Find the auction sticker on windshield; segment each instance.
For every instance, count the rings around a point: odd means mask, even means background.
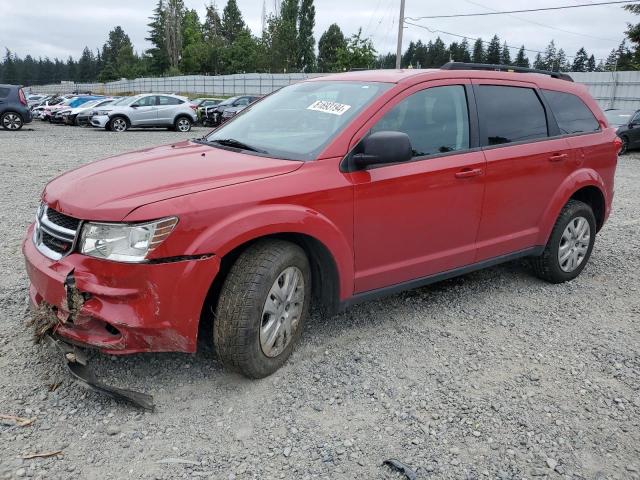
[[[342,115],[352,106],[336,102],[318,100],[311,104],[307,109],[312,110],[328,113],[336,115]]]

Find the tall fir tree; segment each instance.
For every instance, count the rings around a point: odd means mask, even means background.
[[[152,47],[145,51],[149,61],[149,67],[150,73],[157,75],[163,74],[169,67],[169,60],[166,47],[165,26],[165,5],[164,0],[159,0],[148,25],[148,37],[144,39],[151,43]]]
[[[514,62],[514,65],[519,67],[530,68],[530,62],[525,52],[525,48],[523,44],[519,50],[517,54],[516,58]]]
[[[328,28],[321,36],[318,43],[318,67],[321,72],[333,72],[338,71],[337,56],[337,52],[341,49],[346,48],[346,40],[343,33],[340,28],[336,23],[332,23]],[[395,55],[394,57],[394,65],[395,63]]]
[[[512,61],[509,46],[508,48],[507,44],[505,40],[502,47],[500,60],[500,64],[505,65],[511,65]]]
[[[486,57],[486,63],[491,64],[500,64],[501,60],[501,49],[500,40],[498,36],[494,35],[489,44],[487,48]]]
[[[237,4],[236,0],[228,0],[228,1],[223,11],[223,15],[221,23],[222,36],[223,36],[227,44],[232,44],[239,35],[247,30],[247,28],[241,12]]]
[[[581,47],[576,53],[571,67],[571,71],[576,72],[584,72],[588,71],[588,67],[589,57],[584,47]]]
[[[298,53],[297,66],[300,71],[309,72],[314,70],[316,61],[315,50],[315,40],[313,32],[315,25],[315,8],[313,0],[301,0],[298,18]]]
[[[472,56],[472,63],[486,63],[486,57],[483,40],[479,37],[474,44]]]

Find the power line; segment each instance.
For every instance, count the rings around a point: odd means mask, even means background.
[[[484,12],[461,14],[443,15],[412,17],[406,17],[407,19],[414,20],[429,19],[452,18],[482,16],[498,15],[518,13],[525,13],[545,11],[551,11],[576,8],[596,6],[618,4],[625,4],[638,3],[638,0],[626,0],[622,1],[614,1],[589,3],[552,7],[506,11]]]
[[[477,38],[467,36],[455,33],[437,29],[432,29],[426,26],[413,23],[405,20],[405,24],[424,29],[432,33],[439,33],[448,35],[472,41],[480,40],[484,44],[490,44],[490,42]],[[524,48],[523,50],[530,53],[534,53],[545,54],[546,52],[542,51]],[[507,45],[505,46],[510,49],[519,51],[522,47],[515,47]],[[574,56],[564,54],[567,59],[572,59],[577,58]],[[595,60],[603,60],[605,59],[599,58],[595,58]]]
[[[604,38],[582,33],[572,31],[563,29],[532,20],[524,18],[509,14],[505,14],[512,18],[518,19],[518,20],[536,25],[549,29],[558,31],[574,35],[580,36],[611,42],[617,42],[617,40],[612,39],[608,38]],[[499,11],[471,0],[465,0],[466,2],[494,12],[498,12]]]

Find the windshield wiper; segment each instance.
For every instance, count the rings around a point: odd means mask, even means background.
[[[244,143],[238,140],[231,138],[227,139],[222,139],[209,141],[209,143],[216,143],[225,146],[232,147],[259,153],[267,154],[268,152]]]

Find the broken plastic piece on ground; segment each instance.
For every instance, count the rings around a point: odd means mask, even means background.
[[[405,475],[408,480],[414,480],[417,478],[416,473],[413,469],[406,464],[396,459],[388,459],[383,462],[383,465],[385,465],[392,469]]]
[[[87,366],[87,361],[86,357],[82,351],[74,346],[48,335],[47,339],[49,343],[55,345],[64,355],[67,366],[71,374],[76,381],[87,388],[103,393],[115,399],[126,401],[134,405],[147,410],[154,410],[153,396],[144,393],[110,386],[98,380],[94,373]]]
[[[16,426],[23,427],[27,426],[33,423],[37,418],[26,418],[10,415],[0,414],[0,421],[5,424],[12,426]]]
[[[62,450],[58,450],[56,451],[40,453],[37,453],[25,455],[19,458],[25,459],[44,458],[46,458],[63,454]]]

